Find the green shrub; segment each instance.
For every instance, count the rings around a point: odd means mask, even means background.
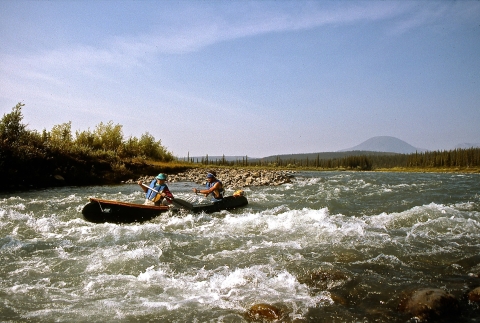
[[[130,137],[127,141],[125,141],[118,151],[119,156],[123,158],[145,157],[142,153],[138,138],[134,137]]]
[[[13,147],[23,144],[24,137],[27,132],[26,125],[22,123],[23,117],[21,111],[21,107],[25,105],[20,102],[12,109],[12,113],[4,114],[0,122],[0,141]]]
[[[106,125],[101,122],[97,126],[94,132],[95,135],[94,140],[94,146],[96,147],[100,146],[102,149],[116,152],[122,144],[123,138],[122,126],[118,124],[114,126],[112,121],[109,121]]]
[[[49,134],[47,143],[48,142],[52,147],[57,148],[63,151],[68,151],[72,144],[71,121],[69,122],[53,126]]]
[[[74,143],[75,146],[80,147],[85,147],[90,149],[94,149],[95,147],[94,145],[95,141],[95,135],[96,134],[92,133],[89,129],[85,131],[76,131]]]
[[[92,133],[90,129],[83,131],[76,131],[74,138],[71,131],[72,125],[71,121],[53,126],[49,132],[45,128],[41,134],[36,131],[30,131],[26,129],[27,125],[23,124],[22,108],[24,104],[20,102],[14,107],[10,113],[4,115],[0,122],[0,163],[8,161],[12,166],[16,163],[10,158],[30,158],[34,155],[42,156],[63,154],[67,155],[71,154],[81,157],[101,158],[107,160],[116,160],[120,158],[137,158],[168,162],[174,160],[174,156],[161,145],[161,141],[156,139],[147,132],[139,138],[131,137],[127,140],[123,140],[122,126],[111,121],[105,124],[101,121]]]

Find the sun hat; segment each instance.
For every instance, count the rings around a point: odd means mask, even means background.
[[[165,174],[161,173],[155,177],[157,178],[155,179],[166,180],[167,176]]]

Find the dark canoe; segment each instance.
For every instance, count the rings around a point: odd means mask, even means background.
[[[125,223],[144,222],[152,219],[164,212],[168,211],[170,208],[167,206],[151,206],[147,205],[121,202],[117,201],[103,200],[94,198],[90,198],[90,202],[83,207],[82,212],[83,217],[88,221],[96,223],[102,223],[106,222],[117,223]]]
[[[82,214],[85,220],[96,223],[102,223],[106,222],[115,223],[126,223],[143,222],[148,221],[171,209],[169,206],[152,206],[140,204],[127,203],[123,202],[90,198],[90,202],[83,207]],[[179,199],[174,199],[173,204],[178,208],[185,209],[191,212],[196,213],[204,212],[207,213],[218,212],[224,210],[229,210],[244,206],[248,204],[248,200],[243,196],[236,197],[228,196],[221,201],[210,204],[206,204],[194,205],[186,201]]]
[[[191,211],[196,213],[203,212],[207,213],[218,212],[222,210],[229,210],[248,205],[248,199],[244,196],[233,197],[235,196],[229,196],[218,202],[215,202],[211,204],[201,205],[192,205],[189,207],[183,205],[181,206]]]

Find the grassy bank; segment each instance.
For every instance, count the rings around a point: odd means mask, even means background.
[[[153,175],[162,172],[173,174],[185,171],[185,170],[194,166],[185,163],[169,162],[158,162],[146,160],[141,158],[123,159],[112,157],[106,157],[100,158],[87,155],[57,154],[52,153],[47,155],[35,156],[27,159],[9,158],[4,158],[0,173],[2,180],[0,184],[0,191],[9,191],[35,189],[62,186],[80,186],[117,184],[130,179],[136,179],[145,175]]]

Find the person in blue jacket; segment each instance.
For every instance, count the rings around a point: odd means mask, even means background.
[[[213,196],[212,201],[215,202],[222,201],[223,199],[223,194],[224,190],[222,182],[216,178],[216,173],[213,171],[209,171],[206,176],[207,180],[206,184],[206,188],[203,190],[199,190],[196,188],[193,189],[194,192],[204,194],[206,198],[210,193]]]
[[[174,198],[167,185],[165,184],[167,177],[165,174],[161,173],[153,179],[148,187],[141,181],[138,182],[138,184],[142,189],[145,193],[145,197],[146,199],[144,204],[149,205],[169,205]]]

